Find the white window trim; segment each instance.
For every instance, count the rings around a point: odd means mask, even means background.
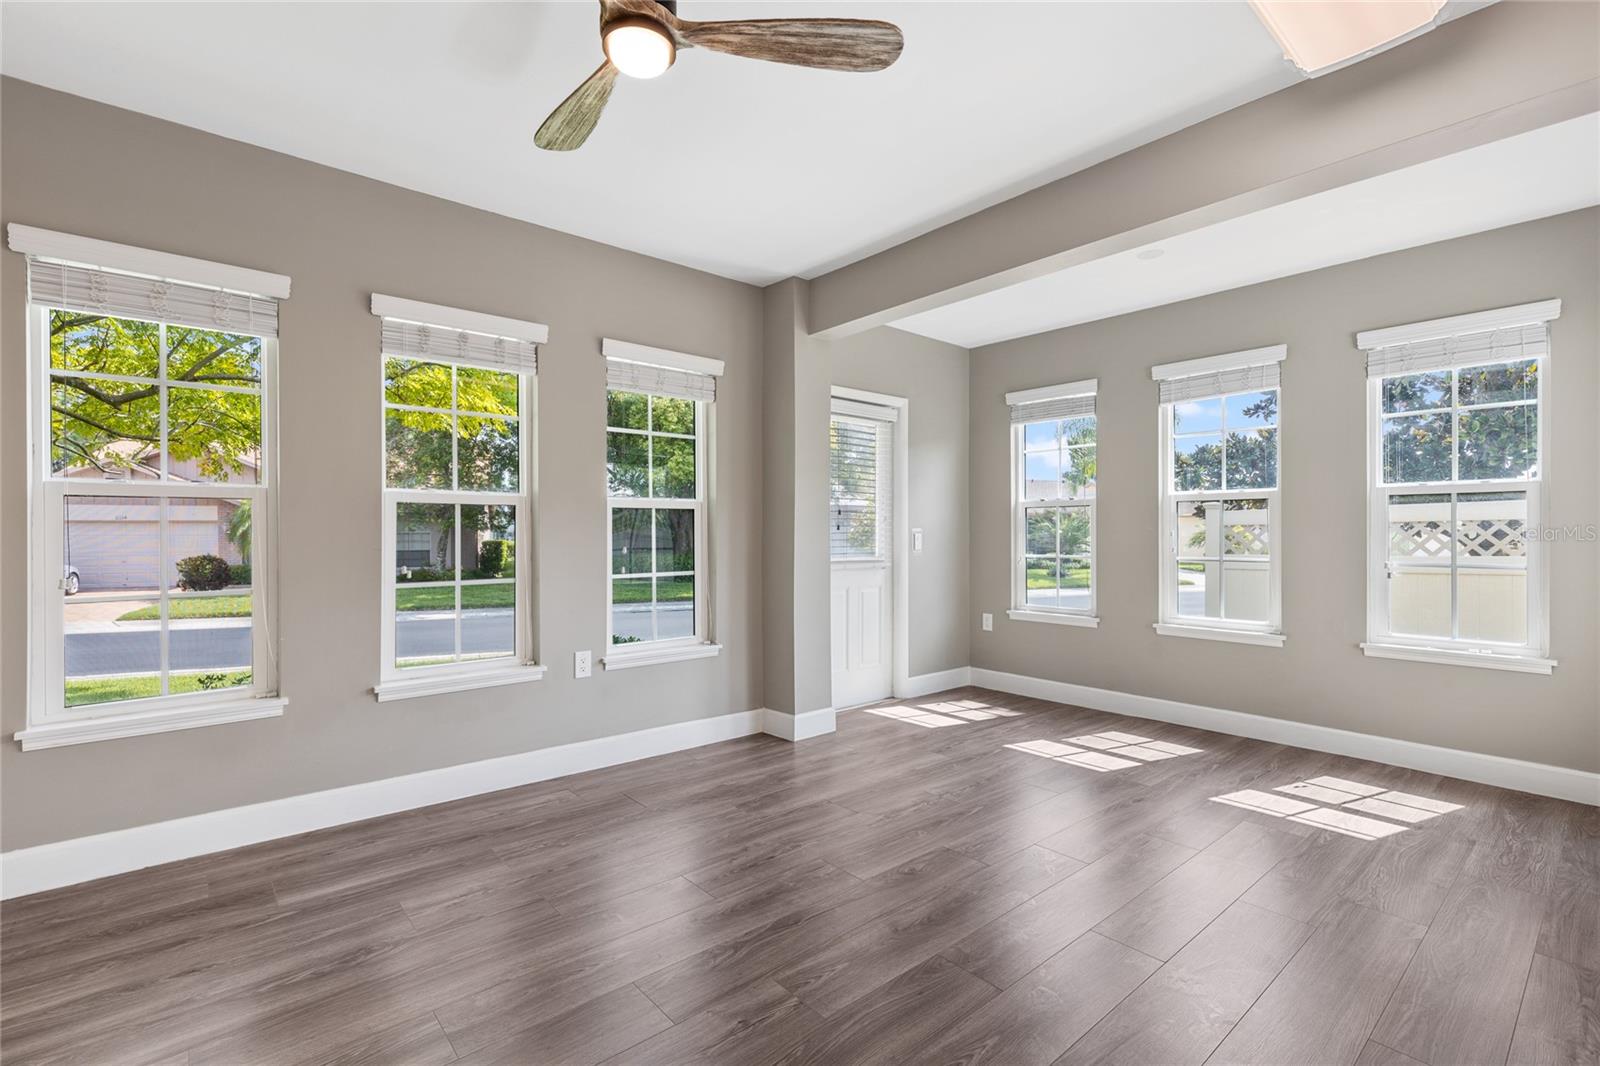
[[[1098,477],[1096,481],[1096,494],[1082,500],[1046,499],[1026,499],[1022,493],[1026,478],[1024,435],[1026,423],[1009,424],[1011,447],[1011,489],[1012,605],[1007,611],[1008,620],[1024,622],[1039,622],[1088,628],[1098,628],[1098,582],[1100,567],[1100,545],[1098,529]],[[1089,606],[1083,609],[1029,605],[1026,599],[1026,512],[1028,508],[1048,506],[1086,508],[1090,519],[1090,564]],[[1097,396],[1098,378],[1078,382],[1006,393],[1007,406],[1078,396]],[[1098,407],[1095,413],[1095,449],[1097,462],[1100,446]]]
[[[1174,490],[1172,402],[1158,405],[1158,504],[1159,508],[1158,571],[1158,612],[1154,630],[1160,635],[1276,647],[1281,647],[1285,640],[1282,622],[1282,568],[1283,544],[1281,489],[1283,480],[1284,392],[1280,381],[1276,424],[1277,484],[1271,489]],[[1269,617],[1264,623],[1178,615],[1179,580],[1177,561],[1175,504],[1183,499],[1231,499],[1267,499],[1267,522],[1270,533],[1269,576]],[[1154,366],[1151,378],[1160,381],[1282,362],[1287,356],[1287,345],[1275,345]],[[1227,396],[1246,393],[1217,393],[1224,403]]]
[[[284,275],[18,224],[10,223],[7,228],[9,246],[13,251],[40,259],[257,295],[278,300],[289,299],[292,279]]]
[[[695,494],[694,498],[620,497],[606,494],[605,541],[605,653],[601,658],[602,667],[608,671],[711,657],[720,654],[721,646],[712,639],[711,518],[711,486],[713,482],[710,458],[713,451],[715,402],[692,401],[695,405]],[[618,506],[640,509],[693,509],[695,513],[695,577],[694,632],[692,636],[623,644],[612,644],[613,597],[615,576],[612,572],[613,509]],[[622,355],[623,351],[635,352],[645,346],[605,340],[607,357],[644,362],[637,354]],[[649,350],[715,366],[720,374],[722,361],[653,349]],[[651,363],[684,370],[690,368],[656,361]],[[603,431],[613,432],[608,424]]]
[[[379,348],[377,364],[380,433],[377,468],[378,483],[382,488],[381,536],[379,553],[381,604],[379,683],[370,689],[378,703],[543,680],[547,669],[538,663],[535,588],[532,534],[536,505],[534,479],[536,456],[537,375],[528,373],[518,374],[518,414],[519,458],[518,491],[513,493],[431,489],[400,489],[387,487],[386,431],[388,406],[383,385],[387,354]],[[394,559],[398,505],[402,503],[473,506],[511,506],[515,508],[516,552],[514,654],[475,662],[401,668],[397,666],[395,640],[397,584]],[[450,312],[458,316],[489,318],[475,313],[373,295],[373,310],[401,303]],[[424,324],[478,330],[465,324],[433,321]]]
[[[1546,397],[1551,387],[1551,347],[1539,359],[1539,384],[1537,401],[1539,476],[1532,480],[1505,480],[1384,483],[1382,479],[1382,378],[1366,378],[1367,489],[1367,640],[1359,644],[1365,656],[1549,675],[1559,662],[1549,657],[1549,572],[1547,544],[1539,538],[1527,538],[1527,643],[1521,647],[1482,641],[1397,634],[1388,631],[1388,497],[1392,494],[1450,494],[1506,491],[1526,493],[1527,526],[1539,527],[1548,511],[1546,485],[1551,467]],[[1560,316],[1561,301],[1556,299],[1357,333],[1357,344],[1364,354],[1377,349],[1548,322]],[[1456,396],[1451,396],[1451,410],[1456,411]],[[1452,453],[1452,470],[1458,458]]]
[[[277,692],[277,563],[278,451],[277,447],[278,343],[276,337],[262,337],[262,380],[259,392],[262,407],[261,482],[255,486],[202,483],[140,482],[137,494],[129,491],[130,482],[53,479],[49,475],[49,308],[30,302],[27,306],[27,358],[30,535],[28,697],[26,726],[12,736],[25,751],[281,716],[288,702]],[[69,708],[64,705],[63,601],[56,592],[65,561],[62,522],[65,496],[237,497],[243,493],[262,503],[252,533],[252,684],[248,689],[189,693]],[[33,230],[70,241],[73,254],[91,254],[107,242]],[[148,251],[151,264],[205,263]],[[66,247],[59,244],[32,245],[42,257],[45,248]],[[15,243],[18,231],[30,228],[11,226],[11,237]],[[287,277],[280,290],[287,294]]]

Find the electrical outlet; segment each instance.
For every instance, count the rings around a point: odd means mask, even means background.
[[[981,618],[981,626],[984,631],[993,631],[993,615],[990,613],[982,613]]]
[[[590,650],[574,652],[574,676],[578,679],[589,678],[592,673],[592,660]]]

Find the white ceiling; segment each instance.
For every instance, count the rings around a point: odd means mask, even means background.
[[[693,19],[831,15],[891,19],[906,32],[905,54],[890,71],[867,75],[811,71],[692,50],[656,82],[621,81],[596,134],[576,153],[541,153],[530,141],[541,120],[600,62],[596,4],[296,4],[5,3],[0,9],[0,68],[9,75],[646,254],[757,283],[825,271],[1299,80],[1245,3],[732,3],[685,0],[679,13]]]
[[[893,322],[899,328],[970,348],[1095,320],[1600,204],[1600,114],[1593,114],[1297,200]]]

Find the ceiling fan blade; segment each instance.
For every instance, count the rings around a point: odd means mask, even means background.
[[[595,127],[612,92],[619,71],[607,60],[552,112],[535,134],[534,141],[539,148],[555,151],[566,151],[575,149],[582,145]]]
[[[895,62],[903,48],[903,35],[897,26],[883,21],[839,19],[789,19],[695,22],[679,19],[674,26],[681,40],[695,46],[749,58],[815,68],[861,72],[882,70]]]

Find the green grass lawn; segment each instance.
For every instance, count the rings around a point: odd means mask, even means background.
[[[226,595],[189,599],[174,599],[169,601],[169,618],[178,619],[250,617],[251,613],[251,595]],[[126,612],[118,617],[117,621],[142,621],[157,620],[159,616],[159,605],[151,605]]]
[[[65,705],[69,707],[160,696],[160,681],[158,675],[75,678],[67,679],[65,689]],[[226,689],[249,685],[252,679],[251,671],[198,671],[169,674],[169,693],[174,694],[190,693],[211,689]],[[201,678],[215,679],[210,685],[201,685]]]
[[[1027,589],[1056,589],[1055,576],[1047,569],[1029,569],[1027,573]],[[1090,572],[1088,568],[1076,568],[1067,570],[1061,584],[1061,588],[1078,589],[1087,589],[1090,583]]]
[[[396,611],[453,610],[455,605],[455,589],[450,586],[411,588],[400,585],[396,590]],[[462,585],[462,608],[509,608],[515,606],[515,583],[508,582],[500,584]]]
[[[658,578],[656,602],[677,602],[692,601],[694,597],[694,579],[689,577]],[[646,580],[613,581],[612,604],[637,604],[651,602],[650,582]]]

